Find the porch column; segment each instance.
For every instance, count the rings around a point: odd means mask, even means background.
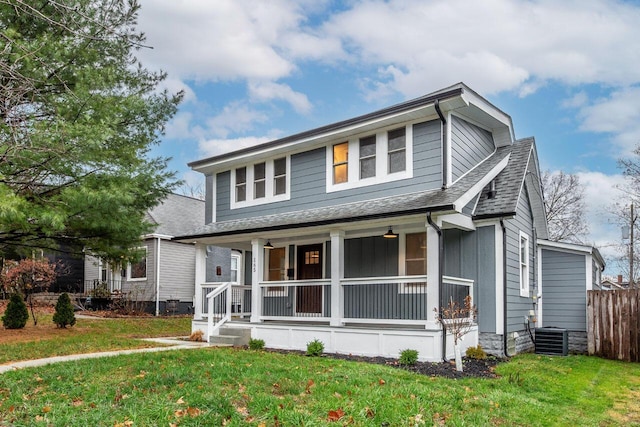
[[[251,241],[252,247],[252,251],[251,272],[252,270],[251,314],[250,321],[253,323],[257,323],[261,322],[260,318],[262,311],[262,290],[258,284],[263,280],[264,270],[264,249],[265,239],[254,239]]]
[[[343,230],[333,230],[330,232],[331,242],[331,313],[330,326],[342,326],[342,320],[344,313],[343,300],[344,302],[344,290],[341,285],[341,281],[344,277],[344,238],[345,234]]]
[[[199,243],[195,244],[195,272],[194,287],[195,291],[194,302],[194,319],[202,319],[203,296],[201,289],[201,285],[206,282],[206,245]]]
[[[432,327],[436,327],[437,323],[437,318],[434,308],[440,309],[439,304],[439,282],[440,274],[439,267],[440,247],[439,249],[440,242],[438,233],[431,225],[427,224],[427,290],[428,320],[431,324]]]

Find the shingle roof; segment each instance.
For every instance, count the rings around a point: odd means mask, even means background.
[[[524,180],[534,140],[533,138],[528,138],[516,141],[509,147],[511,154],[509,161],[506,167],[495,179],[496,194],[494,198],[487,198],[488,188],[485,188],[477,205],[474,213],[474,217],[479,218],[515,214],[520,193]]]
[[[157,225],[153,232],[157,234],[173,236],[184,234],[202,225],[205,217],[205,202],[200,200],[185,196],[174,194],[169,194],[161,203],[150,210],[147,214],[147,220]]]
[[[313,226],[370,219],[391,217],[433,211],[443,211],[452,210],[454,203],[510,154],[510,147],[502,147],[480,165],[471,171],[453,185],[445,190],[436,189],[363,201],[256,217],[217,222],[193,229],[190,233],[179,237],[181,239],[238,234],[250,232]]]

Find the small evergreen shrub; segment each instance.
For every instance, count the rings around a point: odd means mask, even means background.
[[[62,293],[59,297],[55,307],[55,312],[53,316],[53,322],[60,328],[64,328],[75,325],[76,321],[73,306],[69,297],[68,293]]]
[[[418,360],[418,354],[419,354],[417,350],[410,349],[406,349],[401,352],[398,362],[400,365],[407,366],[411,366],[415,365]]]
[[[251,338],[249,341],[249,349],[254,350],[263,350],[265,346],[265,341],[261,339],[255,339]]]
[[[316,357],[321,355],[324,351],[324,345],[321,340],[315,339],[314,340],[308,343],[307,344],[307,348],[306,355]]]
[[[471,347],[467,348],[466,353],[466,357],[471,358],[469,359],[484,360],[487,358],[487,355],[480,345],[476,346],[478,347]]]
[[[20,329],[24,328],[29,317],[27,307],[22,297],[18,294],[13,294],[10,299],[2,319],[3,324],[6,329]]]

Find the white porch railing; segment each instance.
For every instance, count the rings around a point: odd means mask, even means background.
[[[207,317],[207,342],[212,335],[216,335],[219,329],[223,324],[231,319],[232,303],[232,297],[231,293],[232,287],[232,283],[206,283],[201,286],[201,292],[208,292],[204,295],[203,302],[201,309],[201,317]]]
[[[408,276],[349,278],[341,280],[340,287],[342,312],[341,323],[356,324],[369,324],[428,325],[434,304],[427,301],[427,286],[438,286],[433,283],[428,284],[426,275]],[[317,279],[312,280],[278,281],[265,281],[259,283],[261,306],[259,316],[259,320],[278,321],[313,322],[327,323],[331,321],[332,310],[337,309],[331,305],[331,279]],[[251,286],[240,286],[227,283],[205,283],[200,286],[198,298],[202,303],[196,305],[196,317],[207,319],[210,335],[215,333],[218,327],[233,316],[251,315]],[[473,296],[474,280],[444,276],[441,301],[453,300],[462,303],[467,295]]]
[[[329,321],[331,316],[330,295],[330,279],[315,279],[311,280],[275,281],[259,282],[262,302],[261,320],[306,321]]]
[[[341,284],[343,291],[343,323],[380,323],[426,326],[430,313],[429,306],[427,302],[427,275],[414,276],[375,277],[342,279]]]
[[[443,276],[443,287],[441,299],[442,303],[446,306],[451,300],[457,302],[460,306],[464,306],[464,301],[467,296],[471,296],[472,305],[474,303],[473,296],[474,281],[469,279],[460,278],[448,276]]]

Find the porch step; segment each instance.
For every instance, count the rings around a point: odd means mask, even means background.
[[[211,336],[209,342],[217,344],[226,344],[236,346],[241,346],[248,345],[251,335],[250,329],[246,328],[240,328],[228,327],[222,326],[219,331],[219,335]]]

